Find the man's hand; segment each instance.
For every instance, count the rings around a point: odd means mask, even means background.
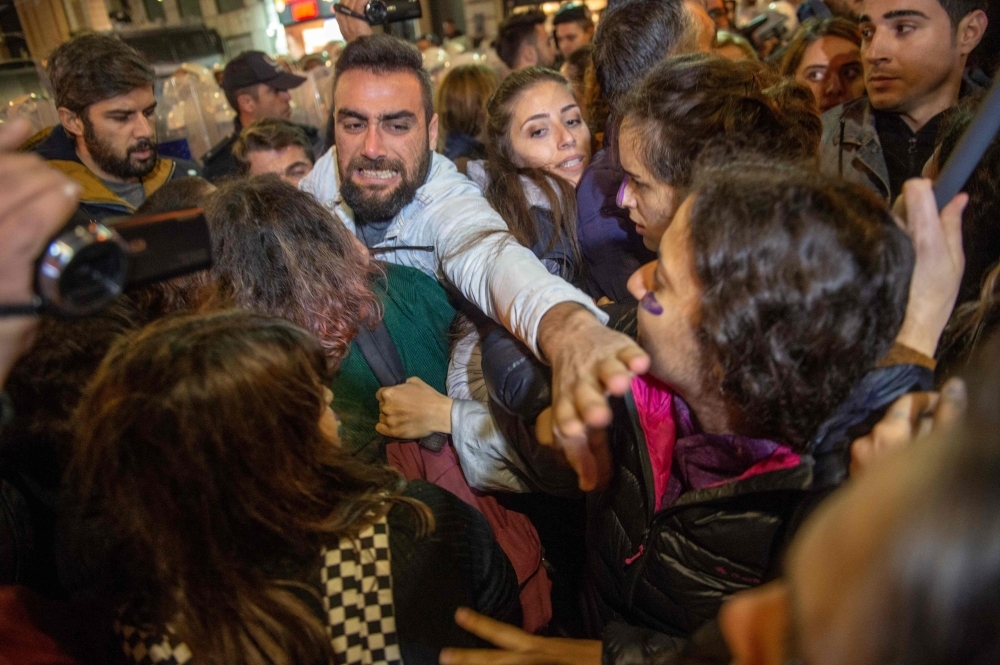
[[[952,425],[965,410],[967,401],[965,384],[960,378],[953,378],[944,384],[940,393],[934,392],[910,393],[898,399],[868,435],[855,440],[852,444],[850,474],[854,476],[862,472],[877,460],[929,433]]]
[[[537,637],[513,626],[496,621],[466,608],[460,608],[455,615],[456,623],[469,632],[497,646],[501,650],[469,649],[446,649],[441,652],[439,662],[443,665],[601,665],[602,643],[598,641]]]
[[[9,305],[23,304],[32,301],[35,262],[50,238],[64,225],[77,207],[80,188],[76,182],[50,167],[36,155],[15,152],[17,148],[30,134],[30,125],[22,120],[0,128],[0,304]],[[30,346],[37,321],[35,317],[0,318],[0,386],[19,356]]]
[[[541,321],[538,338],[539,347],[552,366],[552,414],[554,445],[564,453],[568,462],[578,474],[580,490],[593,490],[601,477],[607,477],[611,469],[602,468],[610,462],[605,440],[594,431],[603,429],[610,425],[612,414],[606,398],[608,394],[619,396],[625,394],[634,375],[649,371],[649,357],[631,338],[605,327],[586,309],[576,303],[561,303],[548,311]]]
[[[962,214],[968,201],[968,194],[959,194],[938,213],[931,180],[913,179],[906,182],[893,210],[913,244],[915,252],[915,263],[909,291],[909,298],[904,321],[896,341],[930,357],[934,357],[940,337],[952,313],[964,272],[965,260],[962,244]]]
[[[350,16],[338,11],[335,11],[336,20],[345,39],[349,43],[361,36],[373,34],[372,27],[364,20]],[[340,4],[358,14],[363,15],[368,0],[340,0]]]
[[[436,432],[451,433],[451,411],[453,399],[441,394],[417,377],[410,377],[404,384],[380,389],[376,394],[380,407],[380,420],[375,429],[380,434],[394,439],[409,440],[418,440]]]

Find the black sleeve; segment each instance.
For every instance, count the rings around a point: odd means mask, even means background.
[[[394,599],[397,617],[397,626],[405,662],[424,662],[428,656],[436,663],[436,655],[443,647],[486,648],[487,644],[459,628],[454,622],[454,614],[458,607],[468,607],[497,620],[520,626],[522,619],[518,582],[513,567],[493,537],[489,523],[478,511],[443,489],[422,481],[410,481],[405,494],[430,507],[436,525],[431,533],[421,535],[417,516],[408,506],[396,504],[389,514]]]
[[[702,626],[689,640],[673,637],[647,629],[631,626],[622,622],[613,622],[606,627],[603,637],[602,665],[730,665],[732,658],[716,619]]]

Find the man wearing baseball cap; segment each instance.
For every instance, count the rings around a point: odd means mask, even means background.
[[[232,155],[232,146],[238,138],[243,128],[258,120],[267,119],[289,119],[291,112],[289,91],[307,81],[304,77],[295,75],[285,70],[267,55],[259,51],[246,51],[229,62],[224,70],[221,85],[231,106],[237,113],[233,133],[206,153],[203,159],[203,174],[209,181],[216,183],[227,177],[238,175],[239,169]],[[302,126],[315,146],[320,143],[319,134],[315,128]]]

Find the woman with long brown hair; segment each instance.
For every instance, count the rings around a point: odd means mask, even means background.
[[[456,607],[472,603],[492,614],[521,622],[516,577],[482,516],[450,494],[424,482],[407,483],[392,469],[362,463],[340,449],[327,388],[327,353],[307,332],[283,320],[246,312],[230,311],[162,320],[112,347],[78,408],[78,441],[68,473],[69,540],[81,557],[96,559],[105,574],[100,588],[121,610],[117,628],[127,657],[139,662],[152,648],[183,663],[186,657],[205,663],[287,663],[436,662],[439,649],[453,641],[471,642],[470,636],[448,627]]]

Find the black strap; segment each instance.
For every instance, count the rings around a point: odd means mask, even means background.
[[[355,339],[359,350],[382,387],[390,387],[405,383],[407,376],[406,371],[395,344],[383,322],[382,320],[373,331],[362,325]],[[434,452],[440,451],[444,446],[447,440],[447,436],[441,433],[433,433],[418,441],[420,445]]]
[[[405,369],[397,348],[382,320],[373,331],[363,326],[359,330],[355,340],[362,355],[382,387],[391,387],[405,382],[407,377]]]

